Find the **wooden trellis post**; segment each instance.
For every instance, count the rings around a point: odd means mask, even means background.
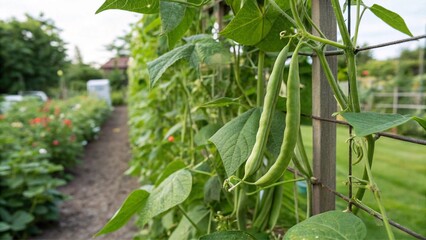
[[[334,123],[326,122],[313,119],[313,164],[314,176],[323,184],[335,190],[336,182],[336,127]],[[312,76],[312,115],[323,118],[331,118],[331,115],[336,111],[337,105],[317,57],[313,57]],[[333,12],[331,2],[327,0],[312,0],[312,16],[313,20],[319,27],[329,40],[336,40],[337,30],[336,23]],[[335,198],[334,194],[324,188],[319,184],[314,184],[313,191],[312,214],[316,214],[335,209]],[[326,57],[335,76],[337,72],[337,57]],[[313,31],[314,35],[318,35],[317,31]]]

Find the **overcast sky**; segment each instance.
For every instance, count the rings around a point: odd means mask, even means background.
[[[42,11],[46,18],[50,18],[54,20],[57,27],[63,30],[61,36],[68,44],[68,53],[71,59],[74,55],[74,50],[75,46],[79,47],[82,53],[84,62],[96,62],[101,64],[108,60],[113,54],[105,50],[105,46],[113,41],[116,37],[121,35],[130,29],[129,25],[135,22],[140,18],[140,14],[134,14],[130,12],[115,10],[109,10],[96,15],[94,13],[105,0],[0,0],[0,19],[9,19],[13,17],[20,19],[24,19],[25,12],[37,17]],[[426,31],[426,0],[374,0],[363,0],[368,5],[378,3],[387,8],[400,14],[406,21],[409,28],[414,35],[423,35]],[[367,12],[361,26],[359,39],[359,43],[375,44],[405,38],[407,37],[377,20],[373,14]],[[395,47],[385,48],[374,52],[374,57],[382,59],[398,55],[402,48],[414,48],[424,43],[424,40],[415,42],[407,43]]]

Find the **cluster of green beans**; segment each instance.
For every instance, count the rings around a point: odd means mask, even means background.
[[[261,116],[259,122],[259,128],[256,135],[256,139],[255,144],[245,164],[245,174],[242,180],[244,180],[258,170],[262,162],[266,144],[271,127],[272,119],[282,82],[284,67],[285,69],[285,62],[287,58],[291,42],[291,41],[282,49],[277,58],[274,64],[272,72],[267,86],[266,93],[264,100],[264,104]]]
[[[287,100],[286,105],[287,109],[286,120],[286,127],[285,127],[283,140],[278,158],[265,174],[254,183],[259,186],[265,186],[270,185],[277,181],[283,174],[293,156],[295,147],[297,142],[298,133],[300,125],[300,80],[299,73],[298,52],[303,44],[302,40],[297,46],[294,52],[291,60],[287,84]]]

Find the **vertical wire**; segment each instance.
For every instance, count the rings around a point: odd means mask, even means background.
[[[350,199],[352,199],[353,195],[352,176],[352,142],[353,144],[352,135],[352,126],[349,126],[349,134],[350,138],[349,145],[349,152],[348,175],[348,194]],[[347,28],[349,33],[350,38],[351,36],[351,0],[348,0],[348,18],[347,22],[348,26]],[[351,211],[352,211],[352,205],[351,200],[348,205],[348,210]],[[350,84],[348,84],[348,87],[350,93]]]

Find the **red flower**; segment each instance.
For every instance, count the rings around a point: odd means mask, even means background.
[[[30,124],[38,124],[42,122],[43,121],[42,118],[38,117],[36,118],[35,118],[31,120],[30,119]]]
[[[169,136],[168,138],[168,142],[174,142],[175,140],[174,136]]]
[[[58,140],[53,140],[52,143],[54,146],[58,146],[60,144]]]
[[[369,71],[367,70],[363,70],[361,74],[363,75],[361,76],[368,76],[369,75]]]
[[[72,124],[72,121],[69,119],[64,119],[63,122],[64,124],[70,128],[71,128]]]
[[[0,114],[0,120],[6,119],[5,118],[5,116]]]
[[[33,125],[37,124],[41,124],[45,127],[46,127],[49,121],[50,120],[46,117],[37,117],[35,118],[31,120],[30,119],[30,124]]]

